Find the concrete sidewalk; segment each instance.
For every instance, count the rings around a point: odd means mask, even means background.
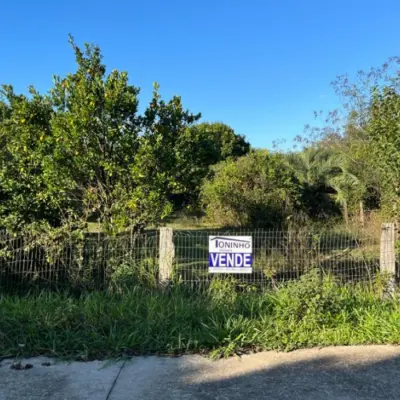
[[[53,359],[36,358],[23,361],[34,365],[30,370],[10,370],[12,360],[3,360],[0,365],[0,400],[41,399],[118,400],[155,399],[159,400],[188,399],[200,400],[213,399],[300,399],[328,400],[333,399],[400,399],[400,347],[390,346],[361,346],[359,347],[334,347],[323,349],[302,350],[288,353],[267,352],[214,362],[199,356],[186,356],[178,358],[156,357],[139,357],[123,362],[58,362]],[[50,361],[50,366],[41,365]]]

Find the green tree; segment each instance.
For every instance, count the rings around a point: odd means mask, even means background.
[[[176,185],[172,191],[171,196],[177,209],[187,206],[196,206],[198,202],[199,198],[202,181],[211,173],[211,166],[229,158],[236,158],[247,154],[250,150],[250,146],[243,136],[236,134],[232,128],[225,124],[221,123],[202,123],[188,127],[178,139],[174,148],[176,157]]]
[[[0,136],[4,146],[1,152],[0,179],[0,190],[5,199],[0,206],[0,215],[3,225],[16,229],[31,223],[42,223],[57,227],[68,221],[87,221],[92,218],[99,219],[110,233],[128,228],[139,229],[150,223],[157,223],[172,210],[168,195],[176,185],[177,159],[174,147],[188,127],[201,117],[184,109],[180,98],[176,96],[167,102],[161,99],[156,86],[151,103],[142,115],[138,114],[138,88],[128,83],[128,73],[114,70],[107,75],[99,47],[86,44],[83,51],[70,39],[76,57],[77,71],[63,78],[55,76],[53,87],[47,95],[41,95],[31,88],[30,96],[16,95],[11,86],[4,86],[2,92],[3,98],[0,109]]]
[[[359,71],[352,77],[346,74],[340,75],[331,83],[334,90],[341,102],[342,106],[327,113],[316,112],[315,116],[322,119],[318,127],[312,126],[307,126],[307,136],[299,139],[308,146],[316,146],[326,148],[339,155],[341,167],[352,181],[352,185],[342,184],[337,188],[341,194],[347,193],[352,195],[347,199],[347,205],[351,213],[359,212],[362,224],[364,219],[364,208],[373,209],[379,208],[381,196],[382,169],[377,166],[371,156],[375,153],[368,128],[370,116],[373,88],[382,88],[388,86],[398,90],[400,86],[398,67],[400,61],[399,57],[392,57],[380,66]],[[357,184],[350,175],[357,178]],[[345,198],[340,194],[337,199]],[[340,191],[345,187],[346,191]]]
[[[347,200],[346,202],[340,201],[343,207],[348,207],[350,213],[359,213],[361,225],[364,223],[364,207],[370,210],[379,208],[380,204],[382,178],[380,169],[377,168],[372,156],[374,152],[374,146],[372,142],[367,127],[357,124],[357,116],[352,114],[349,117],[348,121],[343,130],[343,134],[337,135],[327,136],[315,144],[329,151],[332,155],[332,164],[336,165],[339,172],[338,177],[334,179],[331,183],[335,188],[338,193],[337,199]]]
[[[375,90],[371,107],[370,118],[368,126],[368,131],[372,146],[371,147],[370,159],[381,172],[382,180],[382,205],[386,214],[397,217],[399,216],[400,204],[400,131],[399,121],[400,96],[394,87],[387,87],[382,90]]]
[[[60,208],[66,208],[68,202],[58,191],[62,186],[60,177],[56,182],[56,187],[48,186],[44,177],[46,166],[46,160],[50,154],[43,139],[50,131],[50,122],[53,112],[51,103],[48,98],[37,93],[34,89],[30,87],[30,97],[15,94],[11,86],[3,86],[1,93],[3,100],[3,116],[0,122],[1,149],[0,154],[0,190],[2,194],[2,200],[0,206],[0,214],[3,225],[15,227],[38,220],[44,219],[55,225],[58,218]]]

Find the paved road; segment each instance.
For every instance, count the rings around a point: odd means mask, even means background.
[[[30,370],[10,370],[11,360],[4,360],[0,365],[0,400],[34,399],[103,400],[162,400],[192,399],[197,400],[276,399],[317,400],[400,399],[400,347],[390,346],[361,346],[303,350],[287,353],[267,352],[213,362],[199,356],[186,356],[178,358],[139,357],[123,362],[107,362],[67,363],[41,358],[36,358],[24,361],[34,365]],[[41,364],[50,360],[52,365],[46,366]]]

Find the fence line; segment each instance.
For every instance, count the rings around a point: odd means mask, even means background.
[[[383,224],[381,238],[347,232],[277,231],[257,229],[223,229],[173,230],[169,228],[144,232],[139,235],[128,233],[115,237],[109,237],[102,234],[89,234],[82,241],[72,239],[46,246],[32,243],[26,238],[16,238],[4,233],[0,233],[0,290],[25,290],[29,288],[84,288],[98,290],[121,284],[134,285],[139,283],[154,286],[160,281],[180,282],[193,286],[211,281],[217,275],[209,273],[208,246],[208,239],[210,235],[251,236],[253,243],[253,266],[251,274],[235,274],[234,278],[239,282],[265,287],[275,284],[280,281],[298,278],[312,269],[317,268],[324,272],[333,274],[342,282],[352,282],[373,281],[379,269],[392,275],[396,273],[395,246],[395,232],[393,224]],[[225,278],[229,274],[218,274],[219,278]]]
[[[193,284],[199,282],[210,281],[214,276],[208,273],[208,235],[229,235],[252,236],[253,242],[253,270],[251,274],[235,274],[235,278],[241,281],[266,286],[278,281],[297,278],[314,268],[318,268],[327,273],[333,273],[341,282],[369,281],[375,278],[380,262],[380,241],[370,237],[359,238],[350,233],[322,233],[254,230],[209,230],[205,231],[174,231],[175,252],[174,271],[182,282]]]
[[[75,239],[70,239],[44,246],[29,241],[25,238],[15,238],[3,233],[0,237],[0,289],[9,290],[35,288],[72,288],[105,289],[112,283],[119,284],[124,280],[128,283],[134,284],[139,283],[139,279],[151,281],[151,276],[156,276],[156,262],[158,255],[158,231],[151,231],[138,235],[128,233],[114,237],[109,237],[102,234],[88,234],[83,240]]]

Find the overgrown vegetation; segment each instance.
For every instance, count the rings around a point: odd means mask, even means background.
[[[152,99],[143,112],[139,112],[139,88],[129,83],[128,73],[115,70],[107,73],[99,47],[86,44],[83,50],[70,38],[77,65],[76,71],[64,77],[54,77],[53,87],[44,95],[31,86],[27,95],[16,93],[11,85],[3,85],[0,91],[0,228],[9,232],[0,238],[0,279],[22,279],[29,289],[45,282],[52,290],[67,286],[67,292],[33,292],[26,296],[0,296],[0,354],[6,356],[44,354],[84,359],[131,354],[209,352],[215,357],[262,349],[290,349],[319,345],[382,343],[400,343],[400,305],[396,296],[384,299],[387,278],[371,273],[369,261],[375,266],[379,251],[376,239],[380,223],[371,224],[364,210],[374,210],[373,218],[398,218],[400,201],[399,81],[398,58],[368,72],[359,72],[355,83],[342,75],[332,85],[344,101],[342,111],[330,111],[321,129],[311,128],[298,151],[253,150],[245,138],[223,123],[199,123],[200,114],[187,111],[178,95],[165,102],[155,83]],[[198,281],[205,277],[206,257],[192,261],[183,249],[177,250],[173,285],[164,292],[157,289],[157,257],[155,244],[143,243],[143,229],[170,222],[175,214],[186,216],[188,211],[196,216],[197,226],[236,227],[288,229],[285,239],[275,246],[262,236],[255,252],[254,272],[271,281],[274,290],[263,292],[234,278],[213,280],[207,291],[189,291],[178,284],[186,267]],[[340,229],[339,224],[353,231],[356,244],[337,249],[327,244],[324,249],[311,227]],[[321,270],[339,274],[351,262],[368,274],[369,287],[338,285],[331,276],[320,277]],[[316,267],[320,269],[284,285],[289,270],[304,274]],[[89,224],[98,226],[98,245],[89,245]],[[201,254],[203,244],[195,242],[193,248]]]
[[[151,224],[157,225],[175,209],[196,203],[202,180],[208,174],[210,165],[230,157],[237,157],[249,152],[249,144],[229,127],[220,123],[194,125],[201,115],[185,110],[180,97],[176,96],[167,102],[162,99],[155,83],[152,99],[143,113],[139,114],[139,89],[129,83],[127,73],[114,70],[107,74],[99,47],[87,45],[81,50],[70,37],[70,42],[75,54],[77,70],[65,77],[55,77],[53,86],[47,94],[41,94],[30,86],[28,96],[16,94],[11,85],[3,85],[0,95],[0,228],[7,228],[10,232],[39,233],[63,229],[85,231],[89,221],[98,222],[109,235],[128,230],[136,232]]]
[[[275,157],[283,157],[297,180],[297,185],[290,178],[290,185],[298,206],[289,210],[285,201],[269,204],[267,199],[263,205],[275,215],[290,215],[296,218],[300,211],[303,222],[310,224],[323,220],[325,222],[334,220],[341,214],[344,225],[348,226],[352,218],[356,217],[360,226],[365,224],[365,210],[376,210],[384,217],[395,219],[399,216],[399,159],[400,149],[398,144],[399,58],[392,58],[380,67],[366,71],[359,71],[353,80],[346,75],[340,76],[331,84],[342,101],[343,107],[338,110],[332,110],[326,114],[317,112],[316,117],[323,117],[318,127],[308,126],[304,136],[299,136],[301,150],[276,152]],[[220,219],[234,225],[251,222],[246,216],[259,208],[259,204],[253,200],[263,186],[261,175],[267,176],[273,168],[277,174],[288,169],[271,157],[269,162],[265,163],[265,158],[260,157],[256,167],[244,179],[242,170],[247,162],[241,160],[233,161],[231,165],[218,166],[215,174],[206,181],[204,188],[204,204],[211,209],[212,217]],[[283,193],[287,190],[287,182],[278,182],[270,176],[268,190]],[[235,189],[226,185],[227,176],[243,190],[242,180],[253,183],[246,187],[248,195],[234,193]],[[210,195],[211,188],[218,192],[220,197],[229,199],[224,207],[216,207],[216,194]],[[236,216],[239,202],[241,219]],[[278,219],[278,223],[282,226],[282,221]]]
[[[156,83],[150,104],[139,113],[139,88],[130,84],[127,73],[114,70],[107,74],[99,47],[86,44],[83,50],[70,38],[77,65],[76,71],[64,77],[55,76],[53,87],[43,95],[30,86],[28,95],[16,94],[11,85],[2,85],[0,102],[0,226],[12,232],[46,235],[67,236],[73,231],[86,232],[89,223],[95,222],[103,231],[113,235],[126,230],[138,232],[150,225],[155,226],[170,220],[171,215],[188,211],[199,217],[206,213],[208,223],[220,226],[256,226],[285,228],[295,220],[300,224],[313,224],[319,221],[336,221],[340,213],[346,226],[356,214],[361,225],[365,224],[364,210],[381,210],[384,216],[397,217],[398,187],[397,143],[398,59],[394,57],[381,67],[358,73],[356,80],[352,81],[346,76],[339,77],[332,85],[343,101],[343,109],[329,112],[322,128],[312,128],[303,139],[300,151],[284,152],[251,149],[246,139],[224,123],[198,123],[201,114],[185,110],[179,95],[166,102],[161,97]]]
[[[0,354],[7,356],[44,354],[82,359],[113,357],[135,354],[178,354],[196,352],[209,353],[214,357],[227,356],[255,350],[269,349],[290,350],[303,347],[330,345],[400,343],[400,304],[397,298],[382,300],[380,296],[380,286],[361,287],[353,286],[338,286],[330,276],[321,277],[314,271],[300,280],[279,287],[276,291],[258,292],[249,287],[237,295],[234,280],[216,281],[207,292],[189,292],[182,287],[176,287],[167,292],[131,287],[122,293],[98,292],[75,297],[60,293],[43,293],[39,295],[22,297],[2,296],[0,311]]]

